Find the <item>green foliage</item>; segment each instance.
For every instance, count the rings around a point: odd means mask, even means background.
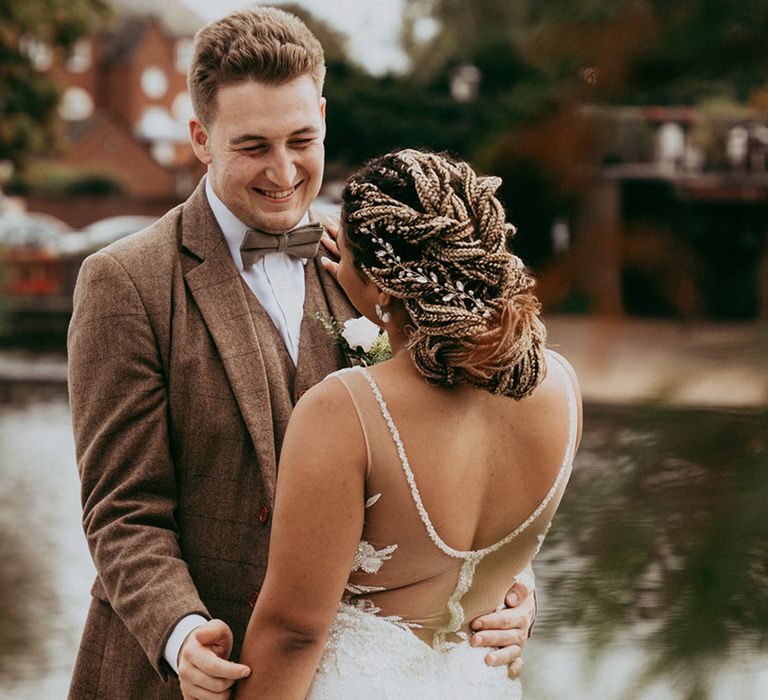
[[[461,121],[458,107],[447,94],[428,89],[404,78],[391,77],[378,79],[348,65],[329,62],[325,94],[328,101],[328,112],[326,150],[329,160],[353,165],[396,148],[409,147],[421,147],[439,150],[458,150],[471,125]]]
[[[427,13],[440,23],[439,32],[429,41],[420,45],[409,32],[407,45],[418,73],[429,73],[454,62],[473,59],[482,46],[499,43],[513,44],[531,67],[536,67],[540,79],[555,81],[564,95],[574,91],[586,99],[641,104],[689,103],[715,94],[725,94],[742,101],[748,99],[752,91],[765,84],[768,65],[765,37],[768,26],[768,4],[763,0],[640,0],[555,0],[545,3],[530,1],[498,3],[493,0],[407,0],[411,16]],[[594,69],[597,80],[585,81],[584,69]]]
[[[125,189],[124,185],[111,174],[94,171],[48,162],[41,161],[32,165],[14,177],[6,188],[7,193],[25,195],[31,194],[55,196],[74,195],[87,195],[100,196],[124,193]]]
[[[3,19],[0,25],[0,160],[9,159],[20,165],[28,156],[46,151],[54,139],[57,120],[56,109],[60,96],[59,90],[50,77],[36,70],[23,46],[31,40],[41,42],[51,49],[55,60],[61,60],[79,39],[89,34],[98,20],[108,14],[109,6],[106,0],[27,0],[20,2],[13,0],[0,0],[0,15]]]
[[[540,557],[564,557],[558,543],[569,548],[565,556],[580,566],[560,567],[548,583],[558,603],[557,627],[584,626],[589,649],[596,655],[618,638],[628,638],[650,653],[649,665],[638,679],[628,678],[628,686],[637,690],[663,676],[675,679],[690,697],[709,698],[708,685],[723,664],[747,651],[768,649],[768,550],[768,520],[763,516],[768,503],[768,412],[681,411],[651,405],[621,411],[593,408],[586,419],[590,425],[575,466],[571,485]],[[546,618],[540,633],[546,634]]]

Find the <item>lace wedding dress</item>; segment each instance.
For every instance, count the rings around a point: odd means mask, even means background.
[[[569,436],[561,467],[548,493],[528,518],[499,542],[479,550],[459,551],[447,545],[436,531],[425,508],[398,431],[375,380],[365,368],[351,368],[330,375],[342,381],[352,398],[364,433],[368,455],[366,516],[364,529],[343,600],[331,628],[329,638],[308,696],[312,700],[376,700],[413,698],[443,700],[472,698],[512,700],[523,697],[520,682],[509,678],[506,667],[488,667],[483,660],[489,649],[470,647],[468,623],[477,616],[502,607],[514,573],[522,570],[538,551],[561,498],[570,473],[576,438],[576,401],[572,387],[569,391]]]

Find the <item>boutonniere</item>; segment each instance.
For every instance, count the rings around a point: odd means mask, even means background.
[[[349,319],[342,324],[327,315],[316,312],[315,317],[322,323],[326,331],[333,336],[352,365],[360,365],[365,367],[385,361],[391,357],[391,350],[387,334],[375,324],[364,317]]]

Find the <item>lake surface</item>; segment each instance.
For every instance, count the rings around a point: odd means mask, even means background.
[[[657,407],[629,408],[588,407],[584,438],[567,494],[536,564],[540,605],[535,635],[526,648],[524,682],[529,700],[762,700],[768,692],[768,412],[679,411]],[[36,699],[65,698],[94,572],[80,527],[79,487],[64,387],[32,390],[20,388],[0,396],[0,676],[0,698]]]

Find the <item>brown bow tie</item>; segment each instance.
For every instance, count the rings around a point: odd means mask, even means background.
[[[275,234],[257,230],[247,230],[240,248],[244,268],[248,268],[269,252],[283,252],[298,258],[312,258],[316,256],[321,238],[324,230],[321,224],[313,222],[280,234]]]

